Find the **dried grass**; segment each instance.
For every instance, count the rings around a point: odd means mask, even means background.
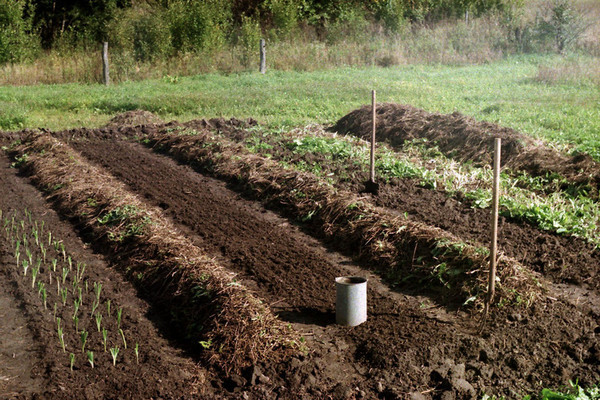
[[[411,279],[416,282],[439,274],[441,264],[454,272],[444,277],[452,289],[447,292],[464,300],[476,295],[480,305],[486,285],[488,258],[485,251],[464,243],[458,238],[443,230],[412,221],[385,209],[375,207],[365,199],[351,193],[337,190],[311,174],[284,168],[275,161],[250,153],[241,145],[214,134],[207,129],[195,135],[181,135],[164,132],[151,133],[146,138],[153,147],[219,178],[236,182],[254,197],[266,203],[275,205],[291,217],[301,219],[310,216],[313,228],[330,241],[338,243],[338,247],[353,249],[382,275],[390,280]],[[499,262],[499,275],[501,282],[498,289],[499,297],[509,301],[534,300],[541,292],[541,286],[534,276],[513,259],[501,255]]]
[[[173,321],[197,347],[200,340],[211,347],[202,354],[208,354],[211,362],[227,371],[240,369],[261,359],[282,357],[292,349],[296,335],[283,325],[265,305],[244,287],[235,281],[235,276],[205,255],[174,227],[157,208],[149,206],[128,191],[123,184],[103,170],[88,163],[73,149],[47,134],[31,133],[22,138],[24,143],[15,150],[20,155],[27,153],[29,157],[25,167],[30,172],[35,183],[48,193],[62,213],[80,223],[99,241],[111,256],[144,291],[151,294],[153,301],[168,309],[175,316]],[[98,218],[110,211],[131,205],[138,211],[114,226],[99,223]],[[110,236],[119,237],[131,226],[137,226],[149,218],[152,222],[145,225],[141,234],[118,241],[110,240]],[[205,328],[197,329],[201,325]]]

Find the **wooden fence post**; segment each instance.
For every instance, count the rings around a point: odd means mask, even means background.
[[[110,84],[109,71],[108,49],[108,42],[104,42],[103,45],[102,57],[103,65],[103,74],[104,84],[108,86]]]
[[[264,39],[260,39],[260,72],[261,74],[265,74],[266,70],[266,43]]]
[[[501,138],[495,138],[494,159],[494,170],[492,194],[492,218],[490,256],[490,265],[488,289],[488,293],[486,301],[486,314],[492,303],[495,291],[495,285],[497,261],[497,234],[498,226],[499,206],[500,184],[500,173],[501,165],[500,161],[501,157]]]

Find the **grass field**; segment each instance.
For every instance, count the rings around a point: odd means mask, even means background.
[[[165,77],[161,79],[127,83],[111,86],[72,84],[0,88],[0,129],[9,130],[40,127],[59,129],[83,126],[96,127],[106,123],[114,114],[135,109],[146,109],[166,119],[185,120],[208,117],[252,117],[273,127],[296,126],[312,123],[331,123],[355,108],[370,101],[370,89],[377,89],[379,102],[407,103],[427,110],[447,113],[457,111],[481,120],[496,122],[562,146],[571,144],[600,160],[600,86],[593,80],[559,80],[550,84],[538,80],[540,68],[563,63],[558,56],[511,57],[497,63],[456,67],[450,66],[404,66],[389,68],[351,68],[314,72],[293,72],[270,71],[264,76],[257,73],[225,75],[215,74],[186,77]]]

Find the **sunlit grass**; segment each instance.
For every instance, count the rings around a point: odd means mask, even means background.
[[[554,141],[561,146],[572,144],[600,159],[600,87],[591,83],[550,85],[536,80],[539,66],[553,61],[556,57],[515,57],[497,63],[459,67],[443,66],[404,66],[388,68],[347,68],[315,72],[269,71],[265,76],[255,73],[225,75],[212,74],[124,83],[112,86],[74,84],[0,88],[0,129],[38,128],[61,129],[82,126],[99,127],[116,114],[133,109],[146,109],[166,119],[186,120],[209,117],[251,117],[271,126],[299,126],[311,123],[331,124],[350,111],[369,102],[371,89],[377,89],[379,102],[407,103],[431,111],[447,113],[458,111],[481,120],[496,122],[534,136]]]

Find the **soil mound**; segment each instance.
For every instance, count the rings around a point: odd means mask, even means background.
[[[165,122],[161,118],[150,112],[143,110],[133,110],[117,115],[110,120],[106,127],[133,126],[144,125],[161,124]]]
[[[516,171],[523,171],[535,176],[544,176],[548,174],[559,174],[572,183],[591,186],[595,193],[600,185],[600,165],[589,156],[581,154],[569,157],[542,145],[533,139],[514,130],[491,123],[479,121],[456,112],[449,114],[431,113],[408,105],[386,103],[378,104],[377,117],[377,139],[388,143],[393,146],[400,146],[406,141],[425,138],[433,145],[437,145],[445,155],[464,161],[471,161],[482,165],[492,163],[495,136],[502,138],[502,165]],[[353,135],[369,140],[371,133],[371,106],[364,106],[343,117],[328,130],[348,135]]]

